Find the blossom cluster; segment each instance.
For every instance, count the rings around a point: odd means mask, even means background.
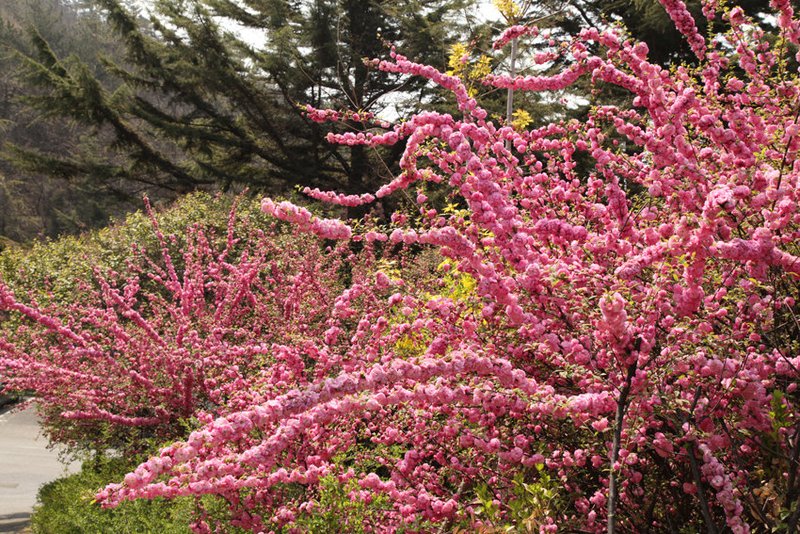
[[[312,189],[307,187],[303,189],[303,193],[314,199],[328,203],[342,206],[353,207],[371,203],[376,199],[372,194],[353,195],[346,195],[330,191],[322,191],[317,188]]]
[[[532,26],[515,25],[506,29],[499,38],[494,41],[493,46],[494,49],[501,49],[513,40],[526,36],[536,36],[540,33],[538,27]]]
[[[270,199],[265,199],[262,203],[262,210],[267,213],[277,218],[294,224],[303,231],[314,233],[321,238],[338,240],[349,239],[352,235],[352,230],[348,225],[337,219],[329,219],[316,217],[309,210],[286,201],[275,203]],[[336,197],[342,203],[348,205],[358,205],[362,203],[360,198]],[[318,194],[314,196],[322,197],[326,195]]]
[[[374,193],[375,199],[416,186],[419,217],[393,214],[393,229],[352,236],[351,226],[287,202],[263,201],[264,212],[319,236],[402,251],[359,271],[335,297],[328,292],[329,315],[311,331],[296,323],[270,348],[259,379],[230,383],[245,399],[201,418],[201,427],[167,447],[97,496],[107,507],[138,498],[217,494],[229,504],[229,523],[255,532],[300,530],[305,518],[325,511],[324,480],[341,485],[351,500],[374,508],[360,519],[363,530],[384,532],[500,528],[605,532],[671,531],[687,524],[737,533],[764,530],[784,520],[790,530],[800,525],[800,452],[798,278],[800,231],[800,125],[797,112],[800,78],[790,68],[799,26],[789,2],[772,1],[782,39],[774,40],[738,11],[704,2],[704,14],[726,18],[725,34],[703,39],[683,1],[660,1],[699,59],[697,65],[666,69],[649,61],[647,45],[632,42],[619,30],[585,29],[566,51],[572,61],[563,72],[550,76],[487,76],[485,85],[528,92],[562,90],[584,76],[631,93],[632,109],[595,106],[583,121],[560,121],[526,130],[495,124],[460,79],[397,54],[371,64],[384,71],[425,78],[453,93],[461,116],[424,111],[382,134],[354,133],[329,136],[333,142],[368,145],[405,143],[398,176]],[[310,191],[315,198],[353,206],[368,199]],[[61,333],[59,322],[43,322],[7,296],[4,304]],[[440,266],[417,277],[409,275],[429,253]],[[64,342],[79,351],[85,337],[64,325]],[[204,517],[192,526],[198,533],[225,529]],[[151,340],[146,319],[128,315]],[[294,297],[283,300],[291,310],[301,306]],[[779,503],[762,488],[777,487]],[[161,279],[177,288],[168,268]],[[246,296],[255,307],[262,296]],[[529,32],[514,28],[512,39]]]
[[[412,228],[407,217],[392,217],[398,228],[364,240],[432,248],[447,259],[439,291],[431,294],[380,271],[372,293],[382,305],[357,313],[348,301],[365,292],[365,285],[350,287],[337,301],[338,316],[358,324],[329,373],[313,383],[216,420],[146,462],[122,483],[107,487],[99,497],[110,506],[131,498],[215,493],[234,503],[230,511],[237,524],[256,531],[289,528],[320,505],[316,483],[328,475],[359,484],[349,497],[369,503],[377,492],[389,499],[380,512],[380,530],[442,530],[454,525],[487,526],[486,508],[474,504],[487,490],[497,511],[488,524],[512,520],[518,482],[555,493],[559,506],[541,507],[529,499],[530,521],[546,533],[557,525],[582,531],[675,529],[675,521],[743,533],[780,520],[758,497],[765,475],[785,496],[783,517],[796,526],[800,518],[791,499],[798,494],[798,369],[796,309],[800,212],[797,103],[800,80],[784,71],[790,48],[774,47],[763,31],[742,31],[739,12],[704,3],[705,15],[726,17],[731,27],[720,39],[703,39],[683,2],[661,1],[699,59],[698,66],[667,70],[648,61],[646,44],[630,42],[619,30],[586,30],[568,47],[571,63],[560,75],[525,77],[488,76],[483,83],[497,88],[530,91],[561,90],[583,76],[630,91],[634,108],[596,107],[584,121],[558,122],[524,131],[494,124],[459,79],[398,55],[372,64],[381,70],[426,78],[453,93],[463,117],[425,111],[391,129],[392,138],[359,134],[331,136],[331,141],[349,144],[406,143],[398,177],[374,193],[377,198],[414,186],[441,191],[466,209],[446,211],[419,192],[419,218]],[[265,211],[311,230],[312,216],[298,207],[265,200]],[[788,2],[772,2],[783,39],[796,44],[798,26]],[[305,491],[300,498],[286,499],[281,484],[295,480]],[[317,343],[330,351],[341,337],[339,325]],[[509,39],[536,32],[512,27]],[[355,457],[349,468],[336,460],[349,453]]]
[[[242,237],[235,235],[232,215],[227,237],[216,238],[201,227],[187,228],[186,245],[176,252],[152,216],[153,227],[161,245],[160,258],[135,252],[125,274],[95,270],[95,281],[83,281],[80,298],[71,304],[42,306],[24,303],[7,285],[0,283],[0,310],[16,319],[5,325],[0,343],[0,371],[5,389],[33,392],[45,417],[45,428],[52,439],[99,450],[109,447],[121,450],[141,448],[144,435],[169,440],[181,437],[190,418],[215,416],[262,401],[269,390],[282,388],[284,383],[300,384],[308,372],[297,352],[282,345],[289,332],[296,339],[321,337],[326,329],[328,316],[316,299],[335,300],[339,270],[349,251],[340,247],[326,254],[303,234],[290,240],[276,232],[255,231]]]

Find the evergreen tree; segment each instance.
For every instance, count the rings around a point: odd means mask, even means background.
[[[5,145],[10,153],[17,146],[27,147],[28,153],[40,153],[52,158],[69,159],[79,145],[79,140],[96,134],[64,117],[48,115],[28,105],[25,100],[36,90],[15,75],[20,68],[20,54],[34,57],[35,49],[28,36],[33,32],[39,41],[48,43],[48,49],[59,56],[80,58],[94,75],[103,76],[97,59],[98,53],[114,56],[116,46],[105,28],[105,22],[82,1],[46,0],[28,0],[24,2],[5,2],[0,4],[0,95],[0,145]],[[22,242],[38,235],[52,236],[65,232],[72,232],[105,223],[109,216],[130,208],[107,188],[98,188],[99,183],[87,174],[77,176],[69,183],[49,173],[38,172],[41,161],[28,162],[22,157],[15,166],[0,161],[0,237]]]
[[[118,0],[93,0],[124,44],[124,61],[105,58],[103,75],[113,77],[111,83],[101,81],[86,63],[73,56],[65,58],[56,54],[44,39],[34,35],[35,54],[23,54],[26,80],[41,90],[27,102],[44,113],[61,115],[111,136],[113,142],[99,150],[97,137],[68,159],[17,146],[6,151],[11,160],[32,170],[70,177],[89,175],[111,182],[118,180],[158,186],[176,194],[203,187],[246,185],[264,190],[284,190],[296,183],[361,192],[371,189],[382,169],[385,175],[399,156],[399,151],[370,155],[361,146],[345,151],[325,142],[326,130],[304,116],[304,104],[340,107],[356,111],[380,111],[388,94],[398,91],[407,98],[392,96],[395,104],[424,94],[424,85],[405,86],[396,76],[369,70],[363,59],[387,54],[384,40],[402,45],[404,52],[443,65],[447,46],[456,29],[451,16],[467,0],[331,1],[241,0],[158,0],[147,24]],[[264,44],[247,41],[232,31],[233,25],[245,30],[245,35],[257,35]],[[110,157],[98,156],[110,148]]]

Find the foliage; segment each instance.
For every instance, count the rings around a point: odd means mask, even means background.
[[[320,489],[318,497],[297,520],[297,525],[303,532],[352,532],[356,534],[362,534],[379,530],[381,526],[382,512],[388,509],[388,500],[382,495],[378,495],[367,498],[361,498],[361,487],[353,480],[342,482],[332,474],[320,479],[319,485]]]
[[[160,533],[167,534],[183,534],[189,531],[195,511],[195,503],[193,498],[176,499],[171,501],[160,499],[130,503],[112,510],[100,508],[93,499],[96,489],[122,476],[133,464],[134,458],[110,457],[100,456],[84,462],[79,473],[60,478],[44,485],[39,491],[37,504],[31,517],[31,527],[34,533],[84,534],[90,532],[112,532],[122,534]],[[205,507],[211,510],[220,510],[221,503],[210,497],[203,499]],[[242,531],[228,525],[225,531],[232,534]]]
[[[39,240],[27,245],[10,245],[0,253],[0,271],[3,281],[19,293],[31,295],[40,303],[51,301],[66,303],[73,301],[82,282],[92,278],[94,270],[124,272],[134,246],[150,256],[159,253],[160,246],[149,216],[140,211],[128,215],[119,222],[114,222],[105,228],[52,240]],[[170,236],[171,245],[176,249],[185,243],[186,229],[200,223],[218,239],[223,239],[227,231],[228,218],[235,197],[229,195],[211,195],[207,193],[195,193],[186,196],[155,214],[159,226],[164,234]],[[259,226],[266,225],[266,219],[260,211],[260,203],[251,196],[240,196],[237,201],[236,229],[240,232],[245,224]]]
[[[68,158],[78,141],[91,132],[64,118],[44,116],[26,103],[25,98],[37,94],[36,90],[19,78],[20,61],[16,51],[36,57],[29,35],[33,34],[49,43],[49,49],[62,57],[80,58],[91,72],[99,72],[99,55],[114,57],[119,50],[102,18],[79,0],[70,2],[62,0],[30,0],[23,2],[3,2],[0,6],[0,146],[5,147],[9,144],[22,145],[54,157]],[[3,160],[0,164],[0,236],[18,242],[23,242],[38,236],[54,236],[66,232],[75,232],[106,224],[109,217],[130,208],[125,199],[97,182],[96,177],[88,175],[76,176],[68,183],[59,175],[44,175],[25,165],[14,167]],[[117,187],[119,193],[133,194],[129,187]],[[104,139],[104,132],[95,132],[97,139]],[[98,73],[104,83],[110,81]]]
[[[486,76],[488,86],[519,91],[559,91],[589,73],[594,81],[619,86],[633,94],[633,109],[595,107],[584,122],[560,122],[524,132],[493,124],[459,79],[394,53],[391,60],[373,63],[381,70],[425,77],[455,93],[462,117],[423,112],[380,135],[331,134],[329,141],[370,146],[406,142],[399,176],[376,192],[377,198],[418,185],[448,187],[455,202],[469,209],[441,212],[419,192],[420,219],[394,214],[394,232],[367,232],[353,239],[436,248],[475,281],[480,310],[442,294],[431,297],[410,284],[376,295],[397,308],[384,315],[364,315],[362,331],[344,348],[317,341],[346,363],[302,387],[209,423],[136,468],[123,483],[109,485],[98,497],[109,506],[140,497],[216,494],[233,501],[246,496],[248,505],[230,512],[254,531],[290,528],[330,474],[356,482],[367,495],[384,495],[392,506],[382,514],[384,530],[443,530],[481,525],[479,511],[499,522],[519,522],[518,489],[557,485],[558,503],[539,521],[539,530],[637,531],[675,529],[684,524],[742,532],[779,525],[793,531],[798,521],[797,335],[798,199],[797,73],[788,70],[800,40],[800,26],[788,2],[773,1],[782,38],[773,43],[742,10],[704,2],[704,16],[725,19],[730,29],[708,39],[699,34],[692,15],[680,1],[661,2],[696,56],[697,65],[666,69],[647,60],[648,48],[615,29],[582,31],[579,39],[551,43],[550,53],[570,55],[567,70],[554,76]],[[366,441],[404,448],[401,460],[375,454],[383,469],[344,473],[335,458]],[[266,212],[324,236],[329,229],[300,208],[265,200]],[[532,31],[517,25],[500,37],[499,46]],[[318,193],[317,197],[348,204],[372,200]],[[401,342],[411,334],[426,345],[422,354]],[[592,170],[579,175],[578,156],[592,159]],[[285,484],[302,485],[305,495],[287,497]],[[316,119],[339,118],[337,114],[314,111]],[[350,234],[340,226],[329,223],[340,238]],[[377,273],[378,289],[393,281]],[[347,307],[352,287],[338,301]]]

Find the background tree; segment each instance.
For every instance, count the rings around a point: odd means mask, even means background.
[[[44,115],[24,101],[36,90],[16,75],[20,67],[19,54],[34,55],[35,49],[28,35],[35,34],[55,54],[80,58],[93,73],[103,76],[96,56],[101,52],[110,55],[115,54],[115,47],[102,19],[82,2],[65,2],[61,0],[30,0],[25,2],[8,2],[0,4],[0,40],[3,44],[0,55],[0,143],[27,146],[31,152],[44,151],[53,157],[68,158],[78,139],[86,139],[91,132],[68,118]],[[128,207],[119,204],[118,200],[97,187],[97,183],[90,174],[75,176],[69,185],[56,175],[38,172],[36,167],[19,160],[17,167],[0,161],[0,236],[15,241],[23,241],[38,235],[53,235],[104,223],[108,216]]]
[[[19,51],[26,80],[39,89],[27,102],[44,113],[63,116],[109,136],[106,140],[96,135],[67,158],[15,144],[5,154],[19,168],[71,178],[90,175],[112,188],[117,181],[158,187],[171,196],[199,188],[252,186],[258,189],[286,192],[295,182],[362,193],[380,176],[386,177],[401,151],[368,152],[362,147],[332,148],[324,141],[326,131],[305,116],[305,104],[325,105],[362,113],[385,111],[389,93],[394,105],[425,93],[423,84],[400,84],[396,75],[371,71],[363,59],[386,54],[385,40],[400,44],[406,52],[440,65],[445,61],[447,44],[455,36],[454,9],[466,4],[466,0],[405,0],[398,2],[287,2],[256,2],[159,0],[147,24],[118,0],[95,0],[92,5],[99,9],[124,45],[124,59],[103,58],[101,76],[76,56],[63,57],[36,35],[34,52]]]

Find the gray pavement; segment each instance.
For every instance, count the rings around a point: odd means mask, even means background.
[[[0,409],[0,533],[12,533],[25,532],[36,497],[40,486],[69,472],[76,472],[81,468],[77,462],[67,466],[59,462],[57,450],[47,449],[47,440],[41,435],[34,407],[30,406],[23,410]]]

